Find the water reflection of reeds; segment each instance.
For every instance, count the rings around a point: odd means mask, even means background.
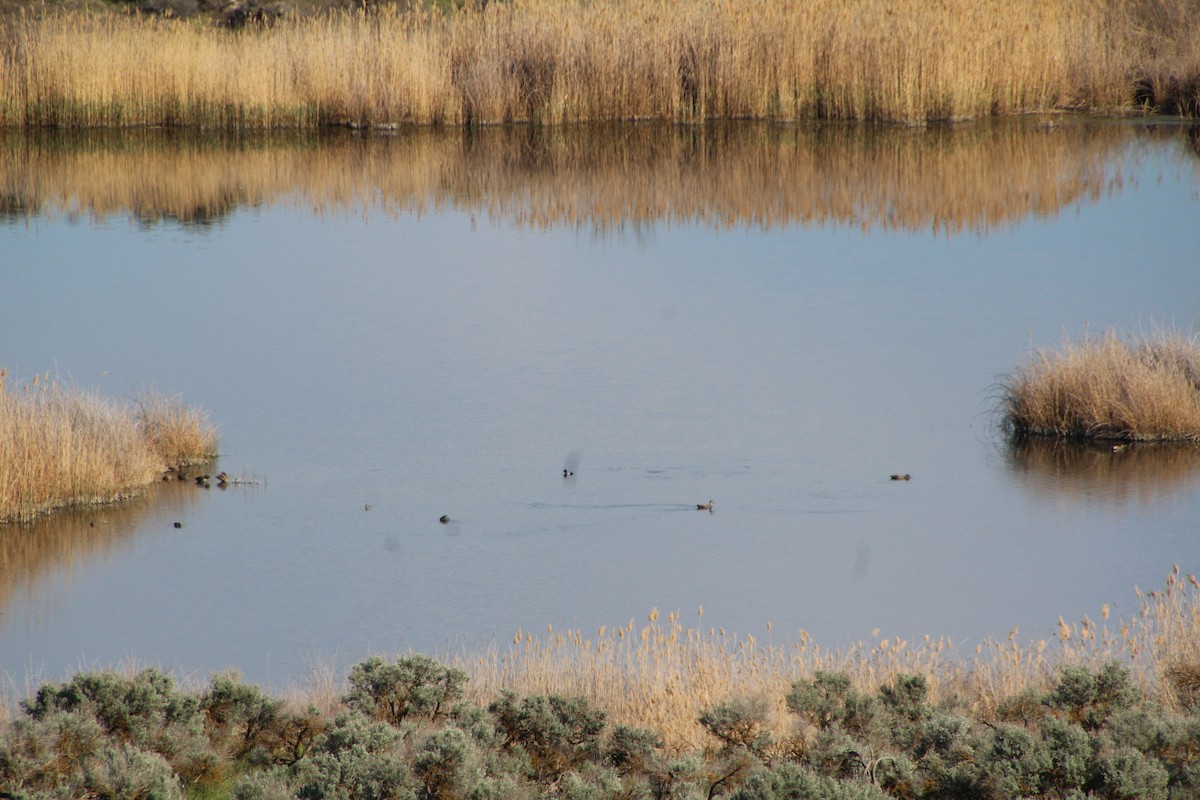
[[[1009,442],[1007,452],[1008,466],[1038,495],[1048,498],[1102,503],[1117,508],[1133,505],[1148,505],[1196,489],[1200,484],[1200,448],[1193,444],[1163,443],[1139,444],[1087,443],[1040,437],[1021,437]]]
[[[205,491],[192,482],[171,480],[155,484],[131,500],[115,504],[46,516],[29,523],[0,526],[0,616],[5,614],[14,597],[37,587],[53,572],[69,577],[78,568],[95,565],[133,542],[142,530],[153,525],[164,530],[173,530],[173,522],[180,520]]]
[[[93,218],[126,215],[147,225],[169,220],[197,226],[215,225],[234,210],[277,204],[311,208],[314,214],[375,211],[398,216],[449,207],[527,226],[565,226],[602,231],[655,224],[696,223],[720,228],[832,224],[885,229],[980,232],[1096,199],[1121,184],[1118,156],[1135,140],[1191,146],[1184,127],[1070,122],[1045,127],[1019,121],[925,130],[834,125],[729,124],[685,127],[652,125],[539,129],[515,127],[442,133],[417,131],[391,136],[309,135],[204,137],[194,133],[151,131],[59,135],[16,133],[0,136],[0,219],[15,221],[41,215]]]

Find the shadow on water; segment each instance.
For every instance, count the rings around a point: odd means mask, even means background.
[[[1176,496],[1182,496],[1200,487],[1200,446],[1183,443],[1154,443],[1138,444],[1088,443],[1026,437],[1008,442],[1006,456],[1009,469],[1031,493],[1048,500],[1104,504],[1116,508],[1148,506]]]
[[[126,217],[145,227],[169,222],[200,229],[218,226],[234,211],[278,204],[311,209],[313,214],[378,212],[394,216],[452,208],[530,227],[571,227],[601,233],[675,223],[698,223],[717,228],[835,225],[944,233],[981,232],[1032,216],[1051,216],[1072,205],[1098,199],[1123,181],[1112,156],[1138,141],[1178,141],[1181,148],[1194,153],[1197,128],[1174,123],[1067,121],[1045,126],[1026,119],[922,130],[839,125],[720,124],[682,127],[655,124],[556,128],[510,127],[454,133],[418,130],[392,135],[364,135],[347,132],[219,135],[166,130],[76,132],[14,131],[0,134],[0,219],[12,223],[40,216],[64,216],[72,220]]]
[[[171,532],[184,533],[186,529],[175,530],[173,525],[183,519],[205,491],[192,481],[167,480],[155,483],[132,499],[121,503],[53,514],[25,524],[0,525],[0,615],[5,614],[14,597],[44,581],[57,572],[68,576],[78,569],[88,568],[114,557],[133,544],[140,534]],[[194,471],[209,470],[208,466],[200,465]]]

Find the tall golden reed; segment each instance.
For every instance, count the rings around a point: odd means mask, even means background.
[[[1200,94],[1200,12],[1190,0],[811,0],[801,3],[753,0],[515,0],[469,5],[459,12],[385,10],[298,18],[232,32],[199,22],[109,14],[50,13],[26,16],[13,23],[0,57],[0,125],[99,126],[176,125],[234,127],[495,123],[525,121],[552,123],[614,120],[797,119],[807,118],[923,122],[1057,109],[1122,110],[1172,92],[1186,111]],[[1175,10],[1169,25],[1149,23],[1162,8]]]
[[[205,461],[216,455],[216,433],[203,414],[166,398],[151,394],[137,404],[123,403],[102,397],[98,393],[51,381],[48,373],[21,387],[0,387],[0,522],[23,521],[64,506],[113,502],[157,479],[169,466]]]
[[[1067,664],[1099,665],[1114,658],[1130,666],[1135,680],[1156,700],[1173,709],[1192,698],[1193,676],[1200,677],[1200,583],[1190,574],[1184,579],[1175,565],[1163,590],[1136,593],[1142,606],[1129,620],[1111,619],[1107,604],[1094,620],[1087,616],[1073,625],[1059,618],[1054,635],[1024,643],[1015,628],[1004,640],[984,642],[968,653],[945,639],[925,638],[917,643],[873,633],[872,638],[835,651],[821,647],[803,630],[792,643],[775,644],[702,627],[703,608],[698,610],[694,626],[685,626],[678,612],[669,614],[664,622],[656,609],[640,627],[634,620],[614,628],[601,627],[593,638],[576,631],[518,632],[510,646],[479,656],[460,655],[456,663],[473,677],[467,687],[473,699],[486,704],[504,687],[522,693],[551,693],[582,696],[610,713],[610,721],[658,730],[672,748],[682,751],[703,748],[708,740],[696,717],[707,707],[734,697],[763,698],[770,708],[770,727],[783,739],[794,727],[784,701],[792,682],[820,670],[845,670],[860,690],[871,691],[902,673],[921,673],[927,678],[933,700],[955,697],[986,719],[993,715],[1000,700],[1030,689],[1044,692],[1052,686],[1058,669]]]
[[[1001,402],[1006,424],[1016,435],[1039,435],[1079,439],[1089,438],[1143,441],[1200,441],[1200,339],[1175,333],[1162,333],[1136,341],[1124,340],[1112,331],[1075,342],[1068,341],[1055,351],[1040,350],[1032,354],[1028,363],[1003,380]]]

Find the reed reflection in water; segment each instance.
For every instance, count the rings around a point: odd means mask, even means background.
[[[169,219],[200,226],[217,224],[236,209],[278,205],[309,207],[315,214],[375,212],[419,215],[447,207],[487,215],[490,219],[534,227],[568,226],[598,233],[660,224],[698,223],[716,228],[836,225],[901,231],[982,232],[1032,216],[1052,216],[1075,203],[1093,201],[1123,181],[1112,156],[1140,136],[1190,147],[1187,128],[1175,124],[1140,129],[1128,124],[1061,124],[1037,126],[1031,121],[1008,121],[929,131],[895,128],[865,132],[860,126],[733,124],[681,128],[657,125],[547,129],[519,127],[443,135],[421,130],[394,136],[304,135],[208,137],[170,132],[83,133],[51,137],[32,132],[0,136],[0,217],[18,221],[36,215],[100,218],[127,215],[146,224]]]
[[[1048,438],[1026,437],[1009,442],[1006,458],[1012,472],[1020,478],[1025,489],[1043,500],[1083,504],[1099,503],[1116,509],[1146,507],[1194,492],[1200,485],[1200,448],[1193,444],[1163,443],[1128,444],[1071,442]]]
[[[76,568],[85,565],[90,568],[116,556],[120,550],[131,546],[139,535],[161,535],[167,531],[174,531],[173,524],[200,500],[201,489],[193,482],[171,480],[157,483],[125,502],[78,511],[67,511],[41,518],[29,523],[0,525],[0,616],[6,614],[14,597],[57,575],[68,581]],[[204,472],[203,464],[197,471]]]

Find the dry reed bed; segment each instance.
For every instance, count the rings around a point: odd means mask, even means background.
[[[663,621],[656,609],[640,628],[634,620],[613,629],[601,628],[593,639],[578,631],[518,632],[511,647],[479,657],[459,656],[457,665],[472,675],[467,689],[472,700],[486,704],[504,687],[523,693],[551,693],[582,696],[609,712],[610,721],[650,728],[662,734],[670,747],[678,751],[701,750],[709,740],[696,718],[703,709],[735,697],[765,698],[771,708],[771,727],[778,734],[790,734],[794,722],[783,701],[792,682],[820,670],[845,670],[860,690],[874,690],[902,673],[920,673],[927,677],[932,701],[956,696],[984,719],[993,716],[998,701],[1029,689],[1047,692],[1063,665],[1082,664],[1096,667],[1113,658],[1130,665],[1135,679],[1149,695],[1169,708],[1178,709],[1200,689],[1200,584],[1191,574],[1182,579],[1176,564],[1161,591],[1136,592],[1142,609],[1127,621],[1111,620],[1107,604],[1093,621],[1088,616],[1071,625],[1060,617],[1053,633],[1038,641],[1020,642],[1015,628],[1004,641],[987,641],[966,654],[943,638],[914,642],[878,636],[839,650],[824,649],[802,630],[794,643],[777,645],[702,627],[702,609],[698,610],[694,627],[685,627],[677,611]]]
[[[523,120],[550,123],[643,119],[851,119],[916,123],[1060,109],[1129,110],[1136,102],[1195,112],[1200,91],[1200,14],[1191,0],[1016,0],[1006,3],[969,0],[820,0],[783,4],[772,0],[511,0],[446,14],[428,11],[330,14],[230,33],[198,22],[108,14],[39,14],[16,20],[0,61],[0,125],[77,127],[159,125],[243,127],[497,123]]]
[[[275,203],[294,204],[320,213],[420,214],[429,209],[450,206],[527,226],[567,226],[602,231],[664,223],[699,223],[716,227],[833,224],[902,230],[979,231],[1014,223],[1030,215],[1051,216],[1072,205],[1094,200],[1122,182],[1118,157],[1140,142],[1188,146],[1181,129],[1166,127],[1145,131],[1122,125],[1062,124],[1048,130],[1019,122],[999,122],[946,130],[883,129],[866,134],[853,126],[708,125],[687,127],[635,125],[548,129],[488,129],[464,139],[424,132],[382,137],[233,137],[225,143],[148,131],[47,138],[14,134],[0,137],[0,193],[13,220],[35,213],[209,222],[237,209]]]
[[[1055,351],[1039,350],[1032,354],[1028,363],[1004,379],[1001,386],[1001,403],[1007,427],[1017,436],[1034,435],[1078,439],[1108,439],[1134,441],[1183,441],[1200,443],[1200,340],[1175,333],[1161,333],[1130,342],[1110,332],[1063,344]]]
[[[216,434],[203,413],[158,394],[148,394],[136,403],[122,403],[103,397],[95,392],[49,380],[48,373],[21,387],[0,387],[0,522],[23,521],[62,507],[113,502],[158,479],[168,467],[208,460],[216,455]]]

